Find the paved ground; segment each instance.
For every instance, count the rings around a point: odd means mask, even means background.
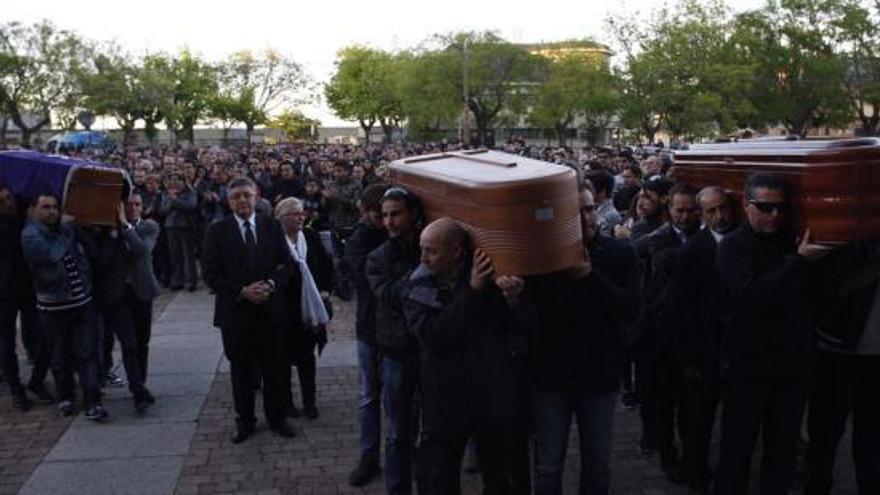
[[[353,305],[336,301],[337,317],[331,329],[331,341],[318,363],[318,405],[322,416],[317,420],[293,420],[300,436],[289,441],[275,436],[262,422],[255,437],[237,447],[229,441],[234,420],[227,362],[222,357],[219,335],[211,326],[212,299],[206,292],[178,294],[156,318],[151,359],[151,387],[159,403],[144,417],[136,417],[125,389],[109,389],[106,402],[112,416],[108,425],[95,425],[81,420],[59,419],[51,407],[40,407],[25,415],[12,411],[4,388],[0,394],[0,493],[182,493],[295,493],[299,494],[382,493],[385,487],[380,479],[360,491],[347,486],[347,476],[357,460],[355,347],[352,332]],[[639,433],[637,411],[618,410],[614,451],[614,487],[617,494],[659,495],[685,493],[664,480],[654,458],[642,456],[635,449]],[[841,483],[835,494],[854,493],[848,448],[841,448]],[[577,441],[573,437],[566,472],[566,493],[577,493]],[[479,476],[464,475],[465,493],[479,493]]]

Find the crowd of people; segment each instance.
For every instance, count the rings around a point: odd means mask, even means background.
[[[255,393],[261,390],[266,421],[279,436],[295,437],[288,417],[317,418],[316,357],[327,342],[327,325],[333,315],[331,293],[344,300],[355,297],[359,387],[358,408],[360,459],[350,476],[351,486],[365,486],[383,472],[388,494],[459,494],[462,462],[472,448],[488,494],[561,494],[571,420],[577,420],[580,450],[580,493],[610,494],[615,408],[640,409],[642,455],[657,455],[665,477],[695,493],[744,494],[759,433],[763,444],[759,492],[766,495],[788,494],[802,449],[808,494],[830,494],[837,448],[848,419],[852,418],[854,463],[859,494],[880,494],[880,248],[871,242],[832,247],[813,243],[809,232],[792,232],[792,198],[785,181],[771,173],[754,173],[739,196],[715,186],[698,190],[675,179],[674,156],[657,147],[536,148],[514,139],[498,149],[570,167],[577,173],[585,263],[561,273],[524,277],[495,272],[488,256],[474,246],[462,226],[447,217],[425,222],[417,195],[390,182],[388,163],[399,158],[458,149],[455,144],[373,145],[296,145],[125,150],[101,158],[130,172],[134,193],[119,208],[116,228],[82,228],[60,214],[58,198],[46,193],[23,204],[0,184],[0,364],[16,409],[30,408],[28,393],[70,415],[76,408],[73,374],[79,375],[86,418],[100,420],[108,414],[101,404],[101,388],[121,381],[112,372],[112,347],[118,341],[135,409],[142,412],[155,401],[146,386],[152,300],[161,289],[196,291],[202,281],[216,295],[214,325],[221,329],[225,354],[230,361],[236,421],[233,443],[243,443],[255,433]],[[21,385],[15,347],[18,314],[25,346],[34,365],[27,386]],[[721,423],[717,466],[709,466],[717,415]],[[294,365],[299,377],[303,409],[296,408],[291,386]],[[43,384],[51,367],[56,394]],[[800,449],[804,428],[809,442]]]

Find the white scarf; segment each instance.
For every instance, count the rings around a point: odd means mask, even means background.
[[[302,231],[298,231],[296,239],[293,243],[290,238],[286,236],[286,240],[291,254],[294,260],[299,265],[301,274],[301,306],[303,322],[311,326],[317,326],[324,325],[329,322],[329,317],[317,286],[307,264],[307,245],[305,237]]]

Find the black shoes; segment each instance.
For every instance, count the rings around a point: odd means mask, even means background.
[[[43,383],[35,383],[27,385],[26,390],[30,392],[37,397],[37,402],[41,404],[53,404],[55,400],[54,396],[46,389]]]
[[[288,408],[288,417],[295,419],[300,417],[301,415],[300,411],[299,410],[295,405],[296,404],[290,404]]]
[[[381,469],[379,463],[378,458],[374,457],[362,457],[359,462],[358,466],[349,474],[349,485],[353,487],[362,487],[366,485],[381,473]]]
[[[25,394],[26,393],[22,392],[12,396],[12,402],[13,408],[22,412],[28,412],[31,408],[31,402]]]
[[[193,284],[188,286],[187,289],[188,292],[196,292],[198,289],[197,285]]]
[[[88,408],[84,414],[84,418],[91,421],[102,421],[106,419],[109,415],[109,414],[100,403],[92,405]]]
[[[235,431],[231,439],[233,444],[239,444],[243,442],[249,438],[253,434],[254,430],[254,426],[237,426]]]
[[[57,409],[60,415],[65,417],[73,415],[75,411],[75,407],[72,401],[68,400],[63,400],[58,403]]]
[[[281,423],[273,426],[272,429],[280,436],[284,438],[293,438],[297,435],[295,431],[285,420]]]
[[[306,405],[303,409],[303,413],[305,417],[311,420],[315,420],[319,417],[319,413],[317,409],[314,405]]]
[[[140,414],[145,412],[149,407],[155,403],[155,399],[149,391],[143,386],[140,391],[134,395],[134,405],[136,412]]]

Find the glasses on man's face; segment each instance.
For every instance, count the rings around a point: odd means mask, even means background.
[[[783,202],[765,202],[754,200],[749,200],[749,204],[753,205],[756,208],[761,212],[766,214],[770,214],[774,212],[781,214],[786,212],[787,205]]]

